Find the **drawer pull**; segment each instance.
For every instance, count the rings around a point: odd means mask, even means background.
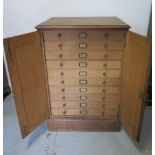
[[[60,67],[63,67],[63,63],[60,63]]]
[[[106,72],[105,73],[104,71],[103,76],[106,76]]]
[[[87,67],[87,62],[79,62],[79,67]]]
[[[63,104],[63,107],[66,107],[66,104]]]
[[[80,100],[87,100],[87,96],[80,96]]]
[[[103,117],[105,114],[105,112],[102,112]]]
[[[105,108],[105,104],[102,104],[102,107]]]
[[[65,89],[63,88],[60,90],[63,92],[65,92]]]
[[[62,72],[59,74],[62,76],[65,74]]]
[[[86,115],[87,114],[87,110],[80,110],[80,114],[82,115]]]
[[[65,96],[62,96],[62,99],[65,100]]]
[[[64,84],[64,80],[63,81],[62,79],[61,84]]]
[[[62,48],[63,45],[61,44],[57,45],[60,47],[58,48]]]
[[[106,100],[106,99],[105,95],[103,98],[102,96],[102,100]]]
[[[80,88],[80,92],[87,92],[87,88]]]
[[[80,107],[83,108],[87,107],[87,103],[80,103]]]
[[[79,84],[87,84],[87,80],[79,80]]]
[[[60,34],[62,33],[58,33],[58,36],[60,39],[62,35]]]
[[[104,89],[101,91],[105,93],[106,91],[106,89]]]
[[[103,64],[104,67],[107,67],[107,64]]]
[[[84,49],[88,48],[87,47],[87,43],[80,43],[79,46],[79,48]]]
[[[104,48],[108,48],[108,44],[104,44]]]
[[[87,33],[85,32],[80,32],[79,35],[80,38],[87,38]]]
[[[63,111],[63,113],[65,116],[67,112],[65,111]]]
[[[109,37],[109,35],[110,34],[106,33],[104,35],[105,38]]]
[[[80,71],[79,74],[79,76],[87,76],[87,71]]]
[[[87,53],[80,53],[79,56],[79,58],[87,58]]]
[[[59,58],[62,58],[64,56],[61,54],[60,53]]]
[[[104,86],[106,83],[106,81],[103,81]]]
[[[105,54],[104,57],[106,60],[108,58],[108,54]]]

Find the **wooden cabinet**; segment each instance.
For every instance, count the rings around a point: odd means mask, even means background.
[[[127,30],[131,27],[115,17],[101,17],[85,18],[87,17],[77,18],[66,17],[64,18],[52,18],[37,26],[38,31],[32,33],[10,38],[4,40],[5,50],[13,88],[19,120],[23,138],[30,133],[30,132],[48,118],[49,130],[64,131],[68,130],[87,131],[120,131],[120,122],[122,122],[127,129],[130,135],[139,141],[143,114],[144,110],[144,105],[143,101],[145,93],[145,86],[146,86],[151,53],[150,46],[150,40]]]

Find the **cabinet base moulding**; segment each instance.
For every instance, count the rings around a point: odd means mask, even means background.
[[[113,132],[120,131],[120,120],[118,119],[109,120],[97,119],[85,119],[75,118],[77,119],[69,118],[51,118],[49,119],[48,120],[48,130],[51,131],[95,131],[100,132],[104,131]]]

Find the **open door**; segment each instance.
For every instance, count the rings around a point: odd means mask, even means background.
[[[27,135],[34,129],[40,125],[41,123],[47,119],[49,114],[48,111],[48,105],[47,88],[46,84],[44,67],[43,54],[40,44],[40,36],[38,32],[33,32],[31,33],[22,35],[15,37],[9,38],[4,40],[5,53],[8,65],[10,77],[11,79],[12,89],[14,94],[16,106],[16,108],[23,138]]]
[[[144,100],[147,81],[149,68],[151,61],[151,41],[148,39],[132,32],[128,32],[126,45],[124,53],[123,75],[122,86],[121,99],[121,103],[120,107],[121,109],[120,114],[120,118],[122,123],[127,130],[130,136],[132,136],[136,141],[140,141],[140,136],[142,125],[144,109]]]

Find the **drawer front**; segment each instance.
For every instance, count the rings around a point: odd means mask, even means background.
[[[98,102],[93,102],[87,101],[79,102],[75,101],[77,102],[73,101],[72,102],[70,101],[52,101],[52,105],[51,103],[52,108],[69,108],[74,109],[74,108],[78,109],[83,108],[94,109],[98,108],[97,109],[103,108],[107,109],[112,108],[118,108],[118,106],[119,106],[117,101],[105,102],[106,101]]]
[[[84,86],[88,86],[86,85],[93,86],[119,86],[120,84],[120,79],[118,78],[79,78],[81,79],[77,78],[62,78],[64,77],[60,78],[59,77],[55,78],[51,78],[47,79],[49,80],[49,85],[52,86],[58,86],[73,85],[78,86],[76,85]]]
[[[51,30],[49,31],[44,31],[44,39],[47,41],[56,41],[71,40],[69,39],[76,40],[122,40],[124,39],[123,34],[125,32],[121,31],[105,31],[101,30],[96,31],[92,30],[94,31],[86,30]]]
[[[59,117],[64,116],[96,116],[106,118],[117,118],[118,116],[118,109],[105,109],[107,110],[101,109],[66,109],[68,108],[59,109],[53,108],[52,111],[52,115],[55,116],[61,116]]]
[[[93,52],[102,51],[122,51],[124,47],[124,42],[122,41],[111,41],[107,40],[103,41],[99,40],[97,41],[86,41],[84,42],[80,41],[82,42],[74,41],[65,41],[61,42],[55,41],[45,41],[45,51],[52,52],[60,52],[60,51],[64,53],[64,52],[68,51],[73,52],[84,51],[88,50],[86,51],[95,51]]]
[[[52,52],[48,51],[44,54],[46,55],[46,60],[61,60],[59,61],[64,60],[97,60],[95,59],[100,60],[121,60],[122,58],[122,52],[112,52],[114,51],[108,52],[103,52],[99,51],[95,52],[68,52],[69,51],[65,52]]]
[[[55,93],[55,94],[50,93],[51,102],[52,101],[106,101],[104,102],[118,101],[118,99],[119,93],[118,95],[116,94],[106,94],[108,95],[100,94],[83,94],[85,93],[79,94],[74,94],[74,91],[73,93],[65,94],[65,95],[60,93],[58,94]]]
[[[63,69],[61,68],[66,69],[78,69],[82,68],[81,69],[85,68],[88,69],[86,68],[91,69],[120,69],[121,65],[121,62],[119,61],[74,61],[70,60],[72,61],[47,61],[47,69]]]
[[[87,93],[94,93],[98,94],[96,93],[105,94],[119,94],[120,90],[120,88],[118,87],[97,87],[93,86],[95,87],[88,86],[84,87],[85,86],[78,87],[80,86],[69,86],[61,87],[55,86],[51,86],[50,88],[49,86],[50,93],[54,94],[55,93],[59,93],[64,95],[68,94],[72,92],[76,94]]]
[[[109,78],[119,78],[120,76],[120,70],[55,70],[49,69],[47,70],[49,79],[52,78],[57,78],[61,77],[66,78],[106,78],[104,77]]]

